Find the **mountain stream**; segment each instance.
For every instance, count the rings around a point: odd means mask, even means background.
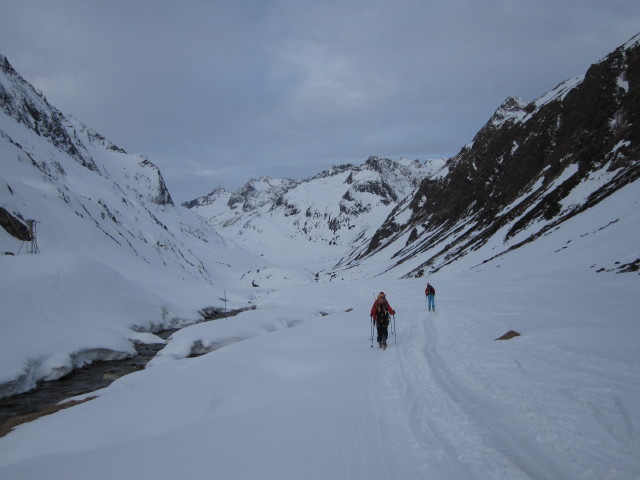
[[[104,361],[94,361],[89,365],[75,370],[58,380],[46,382],[39,382],[35,389],[21,394],[0,398],[0,429],[7,422],[15,418],[34,414],[45,411],[53,407],[65,399],[95,391],[106,387],[115,380],[125,375],[145,368],[146,364],[164,347],[165,343],[144,344],[136,343],[137,356],[120,360]],[[234,310],[223,312],[212,309],[206,312],[204,321],[211,321],[236,315],[245,309]],[[168,329],[158,332],[153,332],[159,337],[165,340],[179,329]]]

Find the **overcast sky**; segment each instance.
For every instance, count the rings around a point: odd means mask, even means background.
[[[508,95],[533,100],[566,79],[579,74],[640,31],[640,0],[301,0],[76,0],[0,0],[0,53],[60,111],[74,116],[128,152],[145,154],[160,167],[176,203],[209,193],[218,185],[234,191],[251,178],[262,175],[303,179],[339,163],[362,163],[369,155],[426,159],[454,155],[468,142]]]

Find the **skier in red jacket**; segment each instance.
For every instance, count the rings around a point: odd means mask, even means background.
[[[371,319],[377,328],[377,339],[379,348],[387,348],[388,328],[390,319],[389,314],[394,315],[395,312],[390,305],[387,300],[384,292],[380,292],[371,309]]]

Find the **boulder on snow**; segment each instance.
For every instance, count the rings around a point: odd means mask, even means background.
[[[508,340],[521,335],[521,334],[516,331],[512,330],[511,330],[507,332],[500,337],[495,339],[496,340]]]

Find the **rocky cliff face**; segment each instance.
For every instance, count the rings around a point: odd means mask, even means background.
[[[492,237],[499,234],[503,247],[497,256],[533,240],[638,179],[640,172],[640,37],[636,36],[587,71],[585,75],[563,83],[536,101],[529,103],[509,97],[469,144],[447,162],[448,174],[440,178],[427,178],[420,185],[415,195],[392,213],[364,247],[354,252],[343,265],[353,265],[386,248],[393,248],[396,265],[429,254],[409,275],[418,276],[434,272],[485,244]]]
[[[31,130],[38,135],[46,138],[59,149],[65,152],[81,164],[92,170],[97,170],[96,165],[86,151],[82,151],[71,138],[65,126],[65,118],[58,110],[54,108],[29,84],[14,70],[6,57],[0,55],[0,70],[2,74],[2,81],[0,81],[0,108],[8,115]]]

